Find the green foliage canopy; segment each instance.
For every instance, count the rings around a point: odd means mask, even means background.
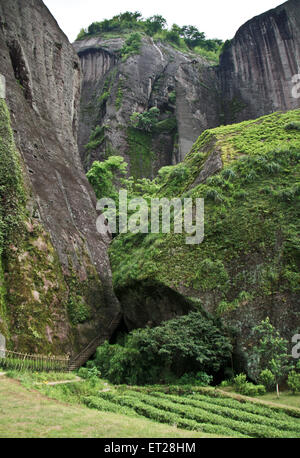
[[[193,50],[199,54],[208,53],[205,57],[216,59],[220,52],[223,45],[222,40],[216,39],[206,39],[205,34],[196,27],[191,25],[186,25],[181,27],[174,23],[169,30],[167,27],[167,20],[162,16],[157,14],[145,19],[142,16],[140,12],[127,12],[115,16],[111,19],[106,19],[100,22],[94,22],[86,29],[81,29],[77,37],[77,41],[85,38],[85,37],[102,34],[126,34],[133,31],[143,33],[156,39],[161,39],[181,48],[185,47],[188,50]]]
[[[202,371],[207,373],[214,374],[222,368],[230,357],[232,350],[232,345],[224,327],[220,321],[201,312],[191,312],[190,314],[165,322],[154,328],[149,328],[134,330],[126,337],[124,345],[111,345],[107,343],[97,349],[95,362],[102,374],[114,383],[144,384],[155,383],[167,380],[171,377],[181,377],[183,374]]]
[[[141,130],[148,132],[152,131],[154,127],[157,122],[160,111],[157,107],[152,107],[149,111],[145,111],[142,113],[135,112],[131,115],[130,120],[132,127]]]
[[[254,334],[257,338],[258,344],[253,347],[253,355],[256,361],[256,369],[261,374],[263,370],[268,369],[273,374],[277,389],[279,384],[283,379],[291,368],[290,356],[288,353],[288,341],[280,336],[279,332],[271,323],[269,317],[268,317],[254,328]]]
[[[105,162],[94,161],[93,165],[87,174],[87,177],[95,192],[97,198],[100,199],[105,197],[115,199],[117,199],[117,189],[121,182],[122,177],[126,176],[127,164],[122,156],[111,156]]]

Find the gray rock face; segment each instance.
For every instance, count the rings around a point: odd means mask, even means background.
[[[206,182],[207,178],[217,173],[222,170],[223,166],[221,155],[219,151],[213,151],[210,155],[206,161],[203,166],[203,168],[196,179],[192,185],[192,187],[194,187],[200,184]]]
[[[300,0],[290,0],[282,5],[250,20],[240,28],[228,48],[221,57],[219,73],[222,91],[223,103],[223,114],[227,123],[254,118],[280,110],[284,111],[299,108],[300,100],[292,96],[293,84],[292,80],[293,76],[300,73]]]
[[[119,310],[119,304],[112,291],[110,266],[106,250],[108,241],[100,236],[96,230],[95,196],[86,178],[82,167],[77,145],[78,111],[80,99],[80,63],[74,50],[41,0],[0,0],[0,63],[1,73],[6,77],[6,95],[11,117],[16,145],[22,156],[26,170],[25,174],[32,196],[29,206],[30,216],[35,216],[51,238],[51,243],[58,255],[57,279],[61,270],[63,275],[61,281],[68,292],[64,303],[56,307],[62,309],[59,318],[55,305],[46,303],[45,307],[53,307],[52,320],[47,326],[50,344],[55,336],[59,341],[56,351],[78,349],[98,334]],[[66,309],[68,301],[79,299],[89,311],[89,318],[71,325]],[[46,267],[38,266],[47,279]],[[36,340],[37,348],[41,348]],[[38,290],[35,297],[39,296]]]
[[[141,51],[137,54],[130,57],[124,62],[118,58],[117,53],[124,44],[124,39],[105,39],[98,36],[78,41],[73,45],[80,57],[83,75],[82,100],[79,129],[79,149],[86,168],[89,168],[94,160],[102,160],[111,154],[120,154],[129,162],[132,174],[138,177],[144,176],[153,177],[160,167],[181,161],[187,153],[201,131],[219,124],[216,73],[204,59],[183,53],[166,44],[160,43],[155,44],[151,38],[143,36]],[[156,105],[160,110],[160,121],[170,120],[170,124],[165,122],[157,131],[145,136],[144,140],[148,147],[146,152],[132,141],[128,128],[133,112],[143,112]],[[92,130],[96,125],[107,126],[103,142],[91,152],[85,149]],[[146,158],[150,164],[146,167],[144,155],[155,153],[151,158]],[[140,167],[139,162],[143,162],[144,166]],[[140,149],[140,153],[135,152]]]
[[[291,0],[278,7],[254,18],[241,27],[221,57],[219,66],[211,66],[206,60],[191,54],[185,54],[164,43],[154,43],[151,38],[143,38],[143,46],[139,53],[123,63],[116,55],[124,43],[123,38],[105,39],[100,37],[86,38],[73,44],[80,57],[83,71],[82,103],[79,126],[79,149],[86,168],[90,167],[94,160],[102,160],[112,154],[122,154],[129,163],[132,175],[153,177],[160,167],[181,162],[200,134],[206,129],[254,118],[279,110],[287,110],[299,107],[300,99],[292,96],[292,77],[300,72],[300,1]],[[158,106],[161,111],[161,120],[175,116],[176,130],[153,134],[148,139],[148,149],[143,150],[138,141],[135,145],[128,136],[129,117],[134,111],[143,112],[152,106]],[[86,150],[85,146],[89,141],[90,132],[97,125],[107,126],[102,143],[92,150]],[[176,92],[176,104],[170,102],[170,95]],[[104,84],[110,77],[112,83]],[[105,92],[106,98],[100,99]],[[145,167],[145,156],[148,162]],[[138,165],[143,162],[144,168]]]
[[[216,68],[201,64],[194,60],[190,63],[182,64],[178,69],[176,76],[176,92],[177,96],[176,111],[178,126],[179,156],[176,161],[180,163],[191,149],[195,141],[204,130],[218,126],[220,122],[219,114],[220,110],[220,91]]]

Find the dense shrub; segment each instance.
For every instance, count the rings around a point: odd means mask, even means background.
[[[204,372],[199,372],[195,373],[189,373],[185,374],[179,379],[175,382],[179,385],[203,386],[211,385],[210,384],[214,378]]]
[[[170,173],[169,178],[172,182],[172,185],[176,185],[180,184],[185,181],[189,177],[189,173],[190,173],[188,168],[182,165],[179,166],[172,169]]]
[[[288,375],[287,383],[289,388],[292,392],[293,394],[300,393],[300,373],[298,373],[294,370],[292,370]]]
[[[300,122],[298,122],[294,121],[296,122],[291,122],[285,125],[285,130],[300,130]]]
[[[223,380],[220,384],[219,386],[222,388],[224,388],[229,386],[233,383],[232,382],[231,380]]]
[[[130,393],[126,392],[125,395],[117,396],[112,393],[100,393],[101,397],[117,404],[128,407],[134,410],[141,415],[152,419],[161,423],[167,423],[182,428],[190,430],[203,431],[216,434],[217,433],[228,436],[243,437],[248,437],[241,432],[231,429],[228,420],[220,420],[220,424],[215,421],[211,421],[214,419],[213,415],[207,414],[203,411],[199,413],[193,409],[189,409],[187,406],[182,408],[166,400],[161,400],[151,396],[147,396],[136,393]]]
[[[137,32],[132,34],[126,39],[125,43],[121,49],[120,52],[123,61],[125,61],[130,56],[138,53],[140,49],[141,45],[141,34]]]
[[[230,436],[235,435],[242,435],[250,437],[297,437],[299,434],[299,425],[294,421],[279,421],[275,419],[266,419],[257,415],[245,415],[240,411],[238,412],[211,406],[209,402],[194,402],[190,399],[186,399],[178,396],[168,396],[153,392],[149,396],[138,392],[126,392],[118,395],[114,393],[100,393],[103,398],[134,409],[144,416],[148,416],[149,408],[157,413],[156,420],[164,422],[167,412],[173,418],[192,421],[203,427],[210,426],[211,428],[215,427],[215,433],[225,429]],[[180,425],[176,420],[175,424]]]
[[[265,417],[275,418],[279,420],[288,420],[292,418],[300,418],[299,410],[295,409],[287,408],[283,408],[280,406],[272,406],[272,407],[248,401],[242,399],[236,400],[238,399],[228,398],[225,394],[224,396],[214,390],[210,392],[205,391],[203,394],[198,394],[198,392],[188,395],[194,400],[208,401],[213,404],[239,410],[241,409],[245,412],[253,413],[258,414]],[[171,388],[170,392],[173,392],[173,389]],[[193,391],[196,392],[195,388]]]
[[[239,374],[234,378],[234,383],[237,389],[239,390],[243,385],[247,383],[247,378],[246,374],[241,374],[243,373]]]
[[[125,34],[132,31],[141,32],[160,40],[166,41],[186,51],[193,50],[200,54],[205,53],[211,53],[206,57],[216,59],[220,52],[223,44],[222,40],[216,39],[206,39],[205,34],[201,32],[194,26],[188,25],[181,27],[175,24],[169,29],[167,27],[167,22],[165,18],[160,15],[154,15],[148,18],[144,19],[139,12],[126,12],[115,16],[111,19],[106,19],[100,22],[94,22],[86,29],[81,29],[77,37],[78,41],[90,36],[105,34]]]
[[[149,328],[132,331],[127,337],[123,346],[105,344],[97,349],[95,362],[102,374],[114,383],[143,384],[162,382],[182,377],[185,373],[202,372],[202,382],[204,378],[203,372],[212,375],[221,369],[226,363],[230,357],[232,349],[231,343],[221,322],[212,317],[205,315],[201,312],[193,312],[188,315],[168,321],[155,328]],[[206,376],[205,384],[211,379]]]
[[[125,176],[127,169],[127,164],[122,156],[111,156],[105,161],[101,162],[95,161],[87,174],[88,179],[93,188],[98,199],[104,198],[105,197],[115,199],[117,196],[117,189],[121,179]]]
[[[152,36],[166,27],[167,22],[165,18],[164,18],[160,15],[155,15],[145,20],[145,30],[148,35]]]
[[[132,13],[128,11],[115,16],[111,19],[106,19],[100,22],[94,22],[89,26],[87,30],[83,29],[82,28],[76,40],[82,39],[87,36],[104,33],[119,32],[127,31],[135,29],[140,29],[142,24],[141,20],[141,13],[137,12]]]
[[[146,111],[142,113],[135,112],[131,115],[130,120],[132,127],[148,132],[152,131],[154,127],[158,120],[158,118],[160,111],[157,107],[153,107]]]
[[[249,396],[256,396],[261,395],[266,393],[266,389],[265,389],[264,385],[254,385],[253,383],[247,382],[247,378],[245,374],[238,374],[234,379],[234,384],[237,392],[244,395]]]
[[[241,386],[241,387],[238,392],[246,396],[253,396],[253,397],[265,394],[266,392],[264,385],[255,385],[252,383],[248,382]]]
[[[274,374],[268,369],[266,369],[262,371],[259,376],[259,382],[263,385],[264,385],[267,391],[272,391],[274,388],[276,383]]]
[[[101,411],[102,412],[110,412],[117,413],[128,416],[138,416],[134,409],[130,409],[129,407],[125,407],[98,396],[87,396],[83,398],[83,403],[87,406]]]
[[[81,367],[78,372],[78,374],[81,378],[88,379],[99,378],[101,374],[100,373],[98,369],[94,366],[92,367]]]
[[[165,36],[166,40],[172,43],[175,43],[178,47],[180,44],[180,35],[174,26],[173,24],[173,28],[171,30],[167,31]]]
[[[174,395],[166,395],[161,393],[153,392],[150,395],[156,396],[164,400],[168,400],[174,403],[192,407],[196,409],[203,410],[206,412],[210,412],[214,414],[219,414],[225,417],[228,417],[234,420],[243,421],[247,423],[268,425],[274,427],[292,431],[293,430],[299,432],[299,426],[291,419],[285,416],[274,415],[271,411],[267,416],[260,414],[259,407],[256,411],[255,406],[252,405],[254,411],[252,412],[244,411],[244,404],[240,403],[239,404],[238,408],[231,408],[230,399],[226,399],[226,405],[214,404],[208,396],[203,396],[203,399],[194,399],[193,397],[189,397]]]

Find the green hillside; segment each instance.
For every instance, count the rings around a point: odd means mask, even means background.
[[[201,135],[184,161],[176,166],[162,169],[156,181],[155,192],[152,196],[161,197],[182,197],[205,198],[205,234],[203,243],[196,245],[186,245],[185,234],[125,234],[114,239],[110,251],[115,289],[125,288],[133,282],[151,279],[177,290],[186,296],[197,298],[209,311],[221,316],[232,317],[240,330],[271,314],[283,332],[289,327],[289,337],[295,329],[299,314],[296,307],[296,298],[299,291],[299,265],[300,243],[297,235],[299,231],[300,155],[300,109],[284,113],[276,113],[254,120],[206,131]],[[201,183],[196,181],[205,168],[205,163],[212,154],[219,155],[223,165],[221,170]],[[281,319],[283,305],[287,318]]]

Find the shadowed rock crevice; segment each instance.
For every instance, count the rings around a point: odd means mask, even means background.
[[[123,328],[129,331],[147,326],[153,327],[158,325],[162,322],[185,314],[194,309],[194,305],[186,297],[166,286],[154,280],[136,281],[116,290],[116,294],[120,302],[123,315]]]
[[[20,44],[17,40],[13,40],[8,43],[9,53],[14,72],[15,77],[18,83],[24,91],[24,96],[30,105],[32,105],[32,93],[30,80],[29,71],[26,65],[24,55]]]

